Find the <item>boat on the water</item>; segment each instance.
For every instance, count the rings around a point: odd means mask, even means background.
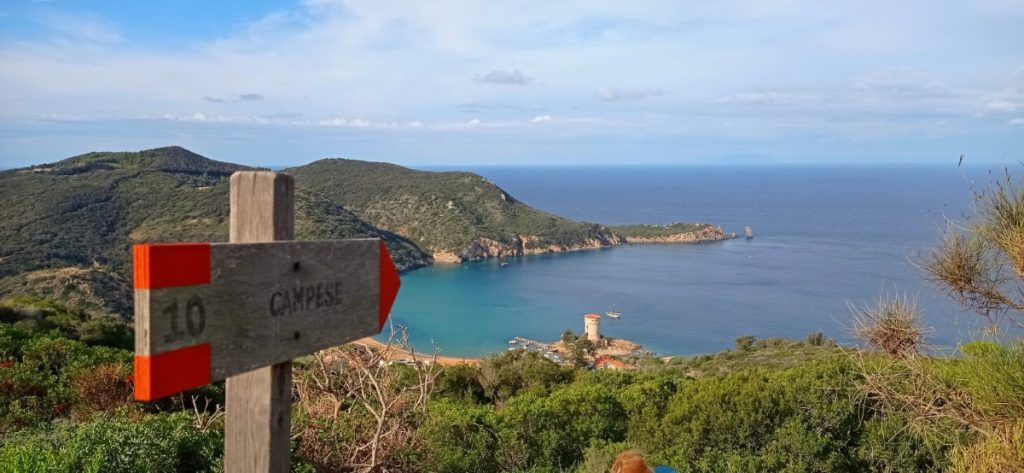
[[[614,305],[613,305],[610,310],[605,312],[605,315],[611,318],[617,319],[621,317],[621,312],[616,311]]]

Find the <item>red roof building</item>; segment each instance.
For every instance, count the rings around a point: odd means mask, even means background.
[[[627,370],[635,369],[634,366],[617,359],[605,356],[599,356],[594,359],[593,367],[596,369]]]

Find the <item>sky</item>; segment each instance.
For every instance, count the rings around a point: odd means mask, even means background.
[[[1024,162],[1024,0],[909,1],[484,1],[202,0],[153,2],[100,0],[4,1],[0,3],[0,168],[48,162],[91,151],[136,150],[177,144],[214,159],[268,167],[301,164],[329,156],[418,165],[781,163],[953,163],[963,152],[971,162]]]

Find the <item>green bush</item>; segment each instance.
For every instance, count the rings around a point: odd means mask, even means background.
[[[27,434],[10,439],[0,446],[0,470],[11,473],[30,472],[76,473],[93,472],[113,473],[126,472],[200,472],[213,471],[222,455],[223,436],[217,431],[201,431],[193,427],[190,416],[183,412],[145,417],[141,419],[123,418],[105,419],[82,425],[62,424],[50,431]]]
[[[500,470],[498,450],[499,444],[495,424],[495,410],[489,406],[468,406],[462,402],[446,399],[431,404],[430,415],[420,428],[420,433],[430,447],[427,451],[428,471],[440,471],[454,473],[470,473]]]
[[[581,462],[585,449],[594,441],[623,441],[626,433],[625,413],[623,407],[609,390],[597,385],[581,385],[575,383],[553,392],[549,397],[531,392],[512,398],[498,414],[498,430],[504,452],[516,452],[516,456],[508,455],[504,469],[531,468],[535,467],[566,468]]]
[[[493,402],[501,403],[510,398],[522,390],[531,389],[546,391],[556,385],[571,381],[575,373],[573,369],[561,366],[545,358],[539,353],[522,350],[514,350],[485,358],[478,368],[478,379],[485,397]]]

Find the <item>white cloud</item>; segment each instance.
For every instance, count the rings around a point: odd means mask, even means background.
[[[324,119],[319,121],[318,124],[322,126],[334,127],[357,128],[392,128],[397,126],[389,122],[377,122],[364,118],[352,118],[334,117],[332,118]]]
[[[1024,125],[1024,117],[1017,117],[1019,118],[1014,118],[1008,121],[1007,124],[1012,126],[1015,125]]]
[[[930,10],[915,4],[837,2],[824,10],[808,0],[700,2],[681,8],[673,0],[653,0],[649,3],[568,1],[527,4],[519,2],[454,3],[444,9],[420,1],[374,2],[307,0],[247,24],[240,19],[217,38],[146,44],[145,23],[123,28],[98,15],[55,15],[30,36],[6,32],[0,47],[0,93],[3,97],[2,117],[73,116],[96,121],[135,117],[180,122],[166,125],[215,128],[224,122],[288,128],[287,132],[338,135],[307,130],[329,127],[363,130],[410,130],[411,137],[425,136],[424,130],[486,130],[525,147],[550,133],[576,137],[597,136],[612,149],[640,136],[658,136],[657,144],[699,135],[710,144],[752,139],[763,143],[814,140],[842,144],[863,136],[918,136],[943,121],[952,133],[1008,133],[1005,123],[1024,111],[1024,45],[1004,41],[1019,36],[1022,10],[993,12],[970,1]],[[422,142],[419,147],[452,145],[453,141]],[[999,117],[991,120],[970,119],[973,114]],[[389,144],[383,140],[373,146],[387,151]]]
[[[634,89],[602,88],[596,91],[599,98],[605,101],[621,101],[640,100],[653,97],[659,97],[665,95],[665,90],[653,88]]]
[[[494,70],[482,75],[476,75],[473,80],[479,83],[507,85],[525,85],[533,81],[533,77],[526,76],[518,70],[506,71],[508,70]]]
[[[777,104],[783,104],[789,102],[790,94],[779,92],[748,92],[744,93],[738,93],[720,98],[718,101],[724,103],[747,103],[764,105]]]
[[[242,94],[238,94],[231,98],[226,98],[211,96],[203,96],[200,101],[211,103],[230,103],[249,102],[266,100],[263,95],[256,93],[244,93]]]
[[[990,110],[998,112],[1014,112],[1024,107],[1021,103],[1016,103],[1006,100],[995,100],[989,102],[986,107]]]

